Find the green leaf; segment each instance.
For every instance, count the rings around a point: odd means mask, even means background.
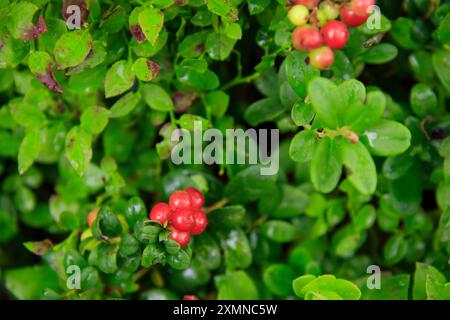
[[[295,51],[286,58],[285,67],[286,74],[286,78],[291,86],[300,98],[304,99],[307,94],[307,87],[311,79],[320,75],[320,71],[305,62],[307,58],[307,53],[299,51]]]
[[[295,293],[298,297],[303,298],[304,296],[303,292],[302,291],[305,286],[317,278],[315,275],[308,274],[299,277],[294,280],[293,281],[292,285]]]
[[[367,129],[364,134],[367,138],[369,150],[374,154],[380,156],[391,156],[400,154],[407,150],[411,143],[411,134],[407,127],[397,122],[389,120],[380,120],[377,124]]]
[[[290,242],[296,239],[298,235],[298,231],[296,227],[292,224],[288,222],[281,220],[271,220],[264,223],[261,227],[261,232],[264,236],[273,241],[279,243],[285,243]]]
[[[153,62],[144,58],[138,58],[133,64],[132,69],[134,73],[138,79],[146,82],[151,81],[158,74],[159,70],[159,66]]]
[[[414,275],[413,287],[412,294],[412,298],[415,300],[427,300],[429,296],[427,290],[427,282],[432,281],[440,283],[446,283],[446,278],[437,269],[430,265],[425,264],[420,262],[416,262],[416,269]]]
[[[216,276],[215,278],[215,282],[218,294],[217,295],[217,300],[257,300],[259,296],[258,290],[253,280],[248,275],[245,271],[233,271],[235,272],[230,272],[224,275]]]
[[[387,101],[386,100],[386,96],[380,91],[375,91],[367,93],[367,100],[366,104],[357,105],[349,110],[345,117],[345,123],[350,125],[351,130],[358,133],[362,132],[375,123],[382,117],[385,111]]]
[[[225,253],[225,263],[227,270],[244,269],[250,266],[252,262],[252,254],[249,242],[245,233],[241,229],[237,228],[238,229],[232,229],[221,233],[221,241],[222,247]]]
[[[270,0],[247,0],[248,8],[250,15],[255,15],[260,13],[264,11],[266,7],[268,7],[270,3]]]
[[[189,266],[191,262],[191,257],[186,250],[187,249],[180,249],[176,254],[172,255],[168,254],[166,259],[168,264],[174,269],[177,270],[183,270],[189,267]]]
[[[195,248],[194,250],[196,259],[200,261],[201,265],[210,270],[216,269],[220,267],[221,259],[221,255],[220,248],[218,244],[211,235],[205,232],[195,238]],[[208,218],[209,221],[209,215]]]
[[[213,92],[208,92],[205,96],[206,101],[208,105],[208,107],[211,111],[212,114],[217,117],[222,117],[226,112],[229,105],[230,98],[229,95],[222,91],[211,91]]]
[[[395,59],[398,54],[398,49],[394,45],[387,43],[383,43],[371,47],[367,51],[362,54],[363,61],[369,64],[382,64],[386,63]]]
[[[429,115],[434,115],[439,112],[438,107],[438,99],[432,88],[426,84],[420,83],[415,85],[411,91],[410,100],[411,106],[413,110],[419,117],[423,118]]]
[[[408,300],[408,295],[410,280],[410,276],[406,274],[401,275],[391,276],[382,276],[381,281],[381,288],[376,290],[372,290],[367,287],[366,283],[361,287],[362,295],[362,300]]]
[[[253,165],[241,171],[232,177],[232,178],[225,188],[225,195],[231,202],[243,204],[257,200],[265,192],[275,185],[276,175],[261,175],[261,171],[262,167],[258,165]]]
[[[448,71],[450,68],[450,52],[445,50],[439,50],[434,52],[432,59],[434,70],[438,77],[440,81],[448,93],[450,93],[450,74]]]
[[[392,265],[396,264],[404,258],[406,254],[408,249],[408,245],[402,234],[398,234],[392,236],[387,242],[384,247],[383,254],[387,264]]]
[[[446,16],[441,22],[436,32],[437,36],[437,37],[441,43],[446,44],[450,44],[450,13],[446,15]]]
[[[311,105],[310,104],[300,103],[296,103],[292,108],[291,117],[294,123],[298,126],[304,126],[310,124],[313,119],[315,114],[313,109]]]
[[[119,118],[123,117],[127,115],[135,109],[138,104],[140,100],[140,95],[139,93],[129,92],[123,96],[117,101],[114,103],[110,110],[110,118]]]
[[[249,106],[246,110],[244,115],[245,119],[250,125],[254,126],[258,126],[259,124],[274,120],[278,117],[285,112],[285,109],[277,98],[269,97],[255,102]]]
[[[24,40],[28,39],[29,35],[33,28],[33,18],[35,14],[39,9],[36,5],[30,2],[26,1],[22,1],[14,4],[10,10],[9,17],[7,20],[7,28],[14,38]],[[5,19],[2,15],[2,20]]]
[[[144,100],[149,107],[155,110],[160,111],[170,111],[174,110],[174,105],[171,98],[165,90],[161,87],[157,85],[153,84],[146,84],[142,86],[140,91]]]
[[[110,111],[101,107],[96,106],[85,109],[81,116],[80,123],[81,121],[81,128],[85,130],[87,133],[94,134],[98,134],[102,132],[108,124],[109,120]]]
[[[272,264],[265,269],[263,275],[263,281],[267,288],[275,295],[279,297],[286,297],[292,293],[292,286],[291,284],[295,277],[294,269],[285,264]]]
[[[339,158],[337,141],[327,138],[322,138],[317,144],[312,157],[310,169],[311,180],[316,190],[324,193],[328,193],[334,190],[338,183],[342,173],[342,165]]]
[[[88,259],[90,264],[99,268],[103,272],[109,274],[115,273],[118,269],[117,262],[117,255],[119,247],[115,244],[109,244],[101,242],[91,251]]]
[[[59,290],[58,282],[59,282],[58,276],[48,265],[41,265],[39,266],[25,267],[7,270],[5,273],[5,285],[8,291],[9,291],[18,299],[26,300],[33,299],[42,299],[44,296],[44,292],[46,289]]]
[[[292,140],[290,145],[289,154],[291,158],[295,161],[300,163],[310,161],[312,158],[314,150],[314,147],[316,143],[316,133],[312,130],[308,130],[306,129],[296,134]]]
[[[226,21],[230,21],[231,22],[237,20],[237,12],[236,8],[233,7],[230,1],[224,0],[207,0],[206,3],[208,10],[216,15],[223,17]]]
[[[158,9],[150,7],[144,7],[139,13],[138,20],[140,26],[148,41],[153,45],[155,45],[163,26],[164,22],[164,15],[162,11]]]
[[[342,162],[349,171],[348,178],[351,183],[358,191],[364,195],[370,195],[374,193],[377,185],[377,177],[376,168],[372,158],[366,148],[362,143],[353,144],[346,140],[342,144],[341,154],[342,152]]]
[[[353,223],[356,228],[358,231],[362,231],[371,228],[374,223],[376,219],[376,213],[375,208],[371,205],[366,205],[360,209],[357,213],[355,219],[354,217]]]
[[[60,37],[56,43],[53,51],[57,65],[58,69],[65,69],[69,67],[74,67],[80,64],[85,60],[89,53],[92,48],[92,39],[90,34],[88,30],[76,30],[71,32],[65,33]]]
[[[324,78],[315,78],[309,82],[308,89],[308,94],[311,100],[314,110],[316,113],[318,118],[329,128],[335,128],[339,126],[340,122],[340,115],[345,113],[346,106],[343,98],[341,92],[335,84],[329,80]]]
[[[85,172],[86,168],[92,157],[91,140],[91,135],[82,129],[81,127],[75,126],[68,133],[65,140],[65,153],[68,160],[71,165],[81,177]]]
[[[112,65],[108,70],[106,74],[105,83],[105,97],[110,98],[121,94],[130,89],[134,82],[134,74],[132,71],[131,65],[125,60],[119,60]]]
[[[226,206],[215,210],[208,214],[208,222],[211,226],[219,228],[236,228],[242,225],[244,220],[246,211],[244,206],[238,205],[232,205],[230,206]]]
[[[190,131],[194,131],[195,127],[195,122],[201,122],[202,130],[205,130],[211,127],[211,122],[206,119],[202,117],[196,115],[190,114],[183,114],[178,121],[180,127],[184,129],[186,129]]]
[[[228,58],[232,51],[236,42],[236,40],[228,37],[224,34],[211,32],[206,38],[205,47],[205,51],[207,52],[211,59],[216,60],[222,61]]]
[[[163,248],[155,244],[148,244],[144,249],[142,253],[142,257],[141,264],[144,268],[147,268],[155,264],[162,263],[166,262],[166,255]]]
[[[35,51],[31,53],[30,54],[28,58],[28,65],[32,73],[35,74],[45,75],[47,72],[47,68],[50,63],[50,67],[52,63],[52,61],[50,56],[47,52],[41,51]]]
[[[39,130],[31,130],[27,132],[27,133],[21,143],[18,156],[18,166],[19,174],[22,175],[31,167],[39,155],[41,148],[42,143],[41,134]]]
[[[44,125],[46,118],[43,112],[34,105],[29,104],[20,100],[11,100],[9,105],[12,118],[20,125],[27,128],[38,128]]]

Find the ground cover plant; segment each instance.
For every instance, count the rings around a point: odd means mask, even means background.
[[[450,299],[450,113],[450,0],[335,0],[30,0],[24,1],[0,0],[0,297],[4,299],[374,299]],[[261,175],[262,164],[177,164],[172,161],[172,133],[179,127],[193,133],[196,122],[224,133],[230,128],[279,129],[278,171],[271,175]]]

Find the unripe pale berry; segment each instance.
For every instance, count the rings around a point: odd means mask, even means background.
[[[289,10],[288,15],[288,17],[291,22],[295,25],[297,26],[301,26],[306,24],[308,20],[310,12],[309,12],[308,8],[302,5],[295,5]]]
[[[87,216],[87,224],[90,228],[91,227],[97,217],[99,210],[99,208],[94,208]]]
[[[208,224],[206,215],[204,212],[200,211],[196,211],[193,213],[194,221],[194,225],[191,230],[191,234],[193,235],[197,235],[202,233],[205,229]]]
[[[318,10],[317,10],[316,14],[317,22],[317,26],[321,27],[322,26],[328,21],[327,17],[326,16],[322,11]]]
[[[327,69],[333,64],[334,60],[334,54],[332,50],[328,47],[322,47],[312,50],[309,54],[309,56],[310,64],[316,68],[323,70],[323,69]]]
[[[174,191],[169,198],[169,205],[172,210],[174,210],[182,208],[190,208],[191,204],[190,202],[190,198],[189,194],[185,191]]]
[[[321,33],[325,44],[333,50],[338,50],[343,48],[347,42],[349,37],[349,32],[345,24],[336,20],[327,22],[322,28]]]
[[[201,192],[194,188],[190,187],[191,188],[186,188],[185,191],[189,194],[190,198],[191,208],[194,209],[201,209],[204,203],[204,197]]]
[[[193,213],[191,209],[185,208],[181,208],[183,209],[178,209],[174,212],[172,214],[171,219],[171,223],[175,229],[179,230],[180,231],[190,232],[194,225],[194,220]]]
[[[179,244],[181,248],[185,247],[189,242],[190,240],[190,236],[188,232],[178,231],[180,230],[174,229],[169,233],[168,238],[169,238],[175,241]]]
[[[375,5],[376,0],[353,0],[350,2],[350,6],[351,8],[357,15],[364,16],[368,14],[369,14],[368,10],[371,6]]]
[[[352,27],[356,27],[361,25],[366,22],[369,17],[369,15],[368,14],[364,15],[359,15],[354,12],[348,5],[343,5],[340,11],[340,15],[342,22],[343,22],[348,26]]]
[[[170,218],[171,212],[170,206],[168,204],[164,203],[160,202],[162,203],[157,203],[152,209],[150,212],[149,217],[150,220],[157,221],[162,224],[166,223]]]
[[[317,6],[320,1],[321,0],[294,0],[294,3],[299,5],[303,5],[307,7],[308,9],[312,9]]]
[[[334,20],[339,17],[339,6],[333,3],[329,2],[324,2],[320,3],[318,12],[322,12],[328,20]]]
[[[296,49],[305,51],[309,51],[316,48],[323,46],[323,40],[322,36],[317,28],[312,26],[300,26],[293,30],[292,39],[293,45]]]

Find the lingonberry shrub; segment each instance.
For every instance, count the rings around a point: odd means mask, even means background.
[[[391,299],[449,299],[450,211],[450,115],[450,8],[448,1],[334,0],[160,1],[0,0],[0,298],[16,299]],[[174,163],[170,154],[178,147],[171,138],[182,127],[194,137],[194,121],[200,121],[204,130],[213,128],[215,133],[237,128],[279,129],[279,148],[270,153],[279,160],[278,170],[272,175],[261,175],[262,164],[221,162],[216,164]],[[73,269],[79,267],[80,287],[70,286]],[[235,147],[232,155],[250,160],[253,154]],[[373,279],[379,276],[381,287],[372,291]],[[68,7],[79,6],[78,16]]]

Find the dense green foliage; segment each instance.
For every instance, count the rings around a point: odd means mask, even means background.
[[[0,297],[24,299],[99,299],[107,298],[146,299],[174,299],[193,294],[203,299],[450,299],[450,110],[450,0],[378,0],[382,15],[379,27],[372,30],[365,25],[350,29],[350,38],[344,50],[335,51],[335,61],[330,70],[320,71],[308,64],[307,54],[292,48],[286,0],[34,0],[22,1],[0,0]],[[280,171],[274,176],[261,176],[259,165],[174,165],[170,158],[172,132],[176,126],[192,130],[194,119],[222,131],[229,128],[276,128],[280,130]],[[184,248],[167,238],[168,231],[157,223],[148,221],[148,212],[155,203],[167,200],[171,192],[193,186],[205,194],[209,226]],[[67,8],[74,3],[81,8],[81,29],[69,31]],[[370,290],[367,285],[370,265],[381,267],[381,289]],[[81,289],[68,289],[72,264],[81,267]],[[89,211],[101,208],[91,228],[85,224]]]

